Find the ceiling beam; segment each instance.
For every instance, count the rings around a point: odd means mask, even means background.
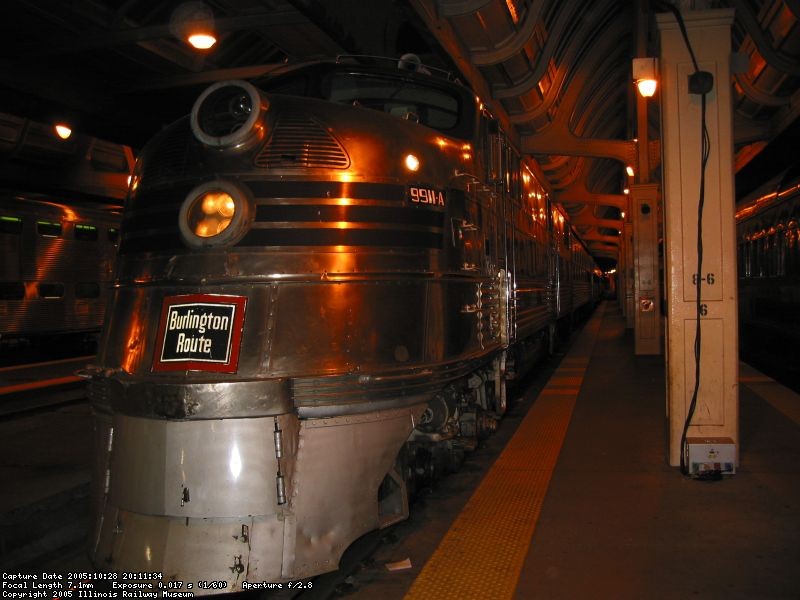
[[[598,218],[593,216],[586,217],[581,213],[579,216],[570,216],[570,222],[577,227],[583,226],[596,227],[600,227],[617,230],[621,229],[623,225],[623,220],[621,219],[616,220],[612,219]]]
[[[494,2],[494,0],[439,0],[439,6],[442,16],[448,17],[461,16],[473,13]]]
[[[554,154],[572,156],[586,156],[615,159],[621,162],[623,166],[636,164],[636,146],[634,142],[627,140],[617,140],[586,138],[579,138],[567,129],[557,128],[552,126],[536,134],[521,137],[521,150],[527,154]]]
[[[751,11],[749,2],[742,0],[733,0],[733,4],[738,19],[743,25],[761,55],[768,64],[779,71],[792,76],[800,76],[800,63],[782,54],[774,48],[760,24],[757,15]]]
[[[590,231],[580,237],[585,242],[602,242],[614,246],[620,246],[620,238],[616,236],[603,235],[596,232]]]
[[[498,46],[489,50],[471,52],[472,61],[479,66],[485,66],[497,64],[514,57],[514,55],[519,53],[531,39],[545,4],[540,0],[526,10],[522,24],[513,34]]]

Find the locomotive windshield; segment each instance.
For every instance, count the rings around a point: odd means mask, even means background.
[[[361,72],[350,70],[329,70],[321,74],[317,71],[302,69],[259,85],[268,91],[284,94],[316,97],[340,104],[359,106],[380,111],[430,127],[448,135],[468,139],[472,136],[472,110],[468,100],[471,96],[465,89],[413,79],[404,73],[393,74],[389,73]]]

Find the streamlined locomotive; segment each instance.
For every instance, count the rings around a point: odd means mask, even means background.
[[[96,425],[95,526],[90,553],[97,567],[128,572],[161,572],[165,579],[224,582],[208,592],[241,590],[243,582],[296,580],[336,569],[341,554],[356,537],[407,517],[407,489],[423,478],[453,467],[464,450],[492,429],[506,408],[506,381],[521,374],[546,347],[558,321],[590,307],[597,294],[595,266],[559,208],[550,201],[532,163],[522,159],[468,88],[405,60],[393,69],[339,61],[301,66],[263,83],[225,80],[201,93],[189,116],[159,133],[139,157],[124,212],[115,286],[96,363],[88,372]]]

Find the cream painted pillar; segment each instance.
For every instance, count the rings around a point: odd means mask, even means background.
[[[658,212],[659,192],[657,184],[633,184],[631,188],[630,212],[633,219],[634,269],[635,355],[652,355],[661,353],[661,333],[658,240]]]
[[[626,323],[626,329],[632,329],[635,325],[635,300],[634,245],[633,235],[634,230],[629,201],[624,222],[623,234],[624,238],[623,250],[625,254],[625,259],[624,263],[625,271],[625,287],[624,291],[625,307],[624,312]]]
[[[697,221],[701,166],[701,96],[688,92],[688,78],[694,68],[674,16],[670,13],[656,15],[661,42],[661,53],[664,217],[667,320],[667,407],[669,422],[669,463],[674,466],[680,465],[681,435],[695,384],[694,342],[697,314],[700,313],[702,334],[700,384],[696,407],[687,438],[729,437],[736,445],[738,465],[738,352],[736,267],[730,62],[730,42],[734,9],[683,12],[688,35],[701,70],[712,72],[714,79],[713,91],[707,95],[707,124],[711,149],[706,171],[702,270],[697,274]],[[698,283],[701,287],[701,308],[696,308],[696,292]]]
[[[625,230],[626,224],[623,218],[618,255],[618,259],[616,267],[616,275],[617,283],[616,296],[622,315],[625,316],[626,312],[626,270],[625,251],[626,253]]]

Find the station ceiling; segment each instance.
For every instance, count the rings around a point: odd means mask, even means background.
[[[189,111],[199,92],[214,81],[263,75],[285,63],[346,54],[397,56],[413,51],[427,64],[450,70],[472,86],[510,130],[523,151],[536,157],[557,201],[562,202],[593,255],[607,265],[616,262],[625,188],[631,181],[623,172],[637,134],[636,99],[630,64],[635,56],[658,56],[654,13],[666,11],[656,0],[210,0],[183,2],[150,0],[4,0],[0,36],[0,187],[40,186],[55,189],[65,181],[88,181],[74,174],[87,155],[110,172],[129,163],[145,142],[165,125]],[[682,9],[735,8],[732,47],[739,55],[740,71],[732,75],[737,196],[742,196],[789,165],[796,153],[800,123],[800,0],[674,0]],[[208,12],[219,41],[210,51],[197,52],[182,41],[183,23]],[[647,104],[650,180],[660,180],[658,95]],[[66,118],[80,134],[69,148],[56,149],[48,137],[49,123]],[[87,185],[84,192],[119,197],[121,185]]]

